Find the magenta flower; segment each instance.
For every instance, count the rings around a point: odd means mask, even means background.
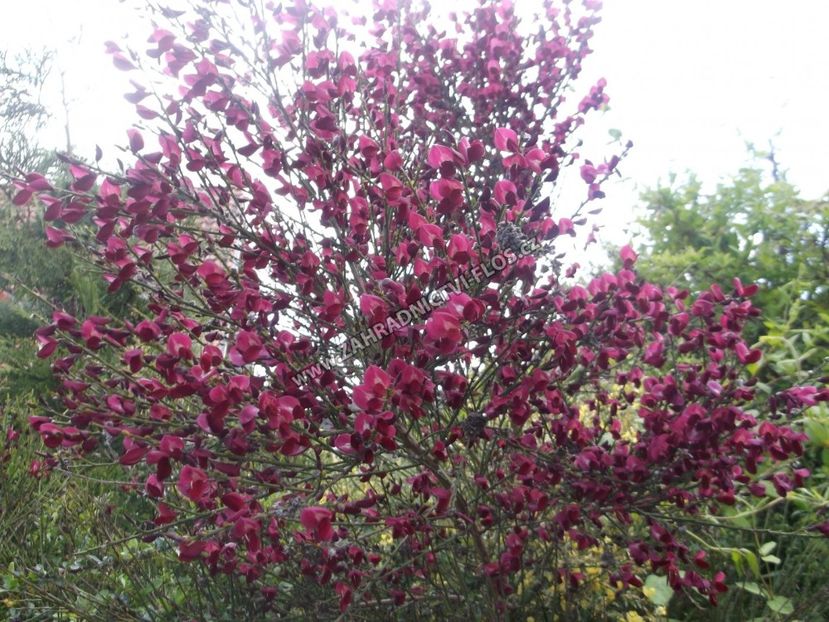
[[[328,541],[332,539],[334,535],[334,531],[332,525],[333,515],[331,511],[326,508],[315,506],[303,508],[300,514],[300,522],[311,538],[320,541]]]

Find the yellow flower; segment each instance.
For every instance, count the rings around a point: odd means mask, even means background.
[[[637,612],[633,611],[627,611],[625,618],[625,622],[646,622]]]
[[[380,536],[380,542],[381,546],[389,546],[393,543],[393,539],[392,534],[388,531],[383,531]]]

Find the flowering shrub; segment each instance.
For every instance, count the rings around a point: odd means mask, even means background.
[[[37,334],[40,357],[53,357],[62,403],[31,421],[47,446],[73,460],[111,458],[123,465],[132,489],[155,503],[154,525],[139,536],[176,541],[181,561],[200,560],[216,572],[244,574],[274,611],[312,610],[324,618],[351,608],[387,617],[392,606],[494,619],[511,611],[542,612],[567,606],[568,598],[598,579],[613,600],[650,573],[665,576],[670,587],[715,600],[727,586],[702,545],[683,525],[745,495],[786,495],[809,475],[788,462],[802,452],[802,433],[763,419],[746,367],[761,356],[743,341],[740,331],[758,313],[749,300],[756,287],[735,281],[731,293],[714,287],[695,298],[638,279],[632,249],[622,249],[623,269],[577,286],[562,268],[559,240],[573,232],[624,154],[596,165],[579,157],[574,135],[590,113],[607,103],[603,80],[572,104],[565,97],[587,54],[599,3],[545,3],[531,33],[524,34],[510,2],[487,3],[443,25],[430,22],[429,9],[386,0],[374,6],[371,19],[351,19],[300,2],[275,6],[237,0],[189,14],[160,8],[145,57],[109,45],[114,64],[127,72],[152,66],[160,79],[135,79],[131,100],[142,122],[129,131],[129,162],[116,172],[68,159],[72,183],[60,190],[36,174],[17,182],[16,204],[36,196],[46,209],[48,245],[71,245],[93,257],[113,293],[128,284],[141,292],[143,303],[126,317],[74,317],[60,310]],[[552,206],[551,188],[566,167],[578,167],[587,188],[581,206]],[[828,398],[827,390],[800,386],[775,396],[772,410],[787,414]],[[445,299],[407,324],[388,320],[440,289]],[[504,269],[488,275],[481,267],[499,252],[512,259]],[[369,331],[351,357],[340,356],[342,342]],[[297,382],[296,374],[321,360],[339,362]]]

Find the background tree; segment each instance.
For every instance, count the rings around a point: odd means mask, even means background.
[[[15,54],[0,49],[0,166],[3,170],[17,173],[47,170],[54,161],[52,155],[39,147],[35,138],[38,130],[44,126],[50,115],[40,99],[52,67],[53,53],[49,51],[35,51],[29,50]]]
[[[693,177],[680,184],[674,175],[670,185],[649,190],[643,194],[644,210],[638,222],[646,238],[639,250],[642,260],[637,267],[645,278],[698,292],[715,282],[726,288],[735,275],[760,287],[755,300],[763,312],[762,320],[748,328],[748,336],[756,341],[763,335],[777,335],[784,326],[790,336],[801,340],[802,369],[825,373],[829,354],[829,343],[820,327],[826,326],[829,304],[829,199],[808,200],[800,197],[797,190],[776,166],[772,176],[762,162],[768,155],[753,150],[754,165],[742,168],[733,179],[721,184],[709,195],[702,194],[700,183]],[[779,369],[776,375],[789,377],[796,382],[806,380],[805,376],[794,376],[792,369]]]

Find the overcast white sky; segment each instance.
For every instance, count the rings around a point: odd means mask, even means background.
[[[630,221],[639,189],[666,178],[669,172],[694,171],[710,186],[735,172],[746,160],[745,141],[753,141],[763,147],[773,138],[780,162],[806,197],[815,197],[829,190],[829,116],[826,109],[829,92],[829,1],[817,0],[606,0],[602,23],[592,44],[595,52],[586,64],[586,79],[607,78],[611,109],[592,124],[587,137],[589,145],[603,145],[609,140],[607,129],[619,128],[636,146],[621,168],[626,180],[607,188],[609,195],[604,204],[605,239],[624,241],[624,225]],[[128,89],[127,75],[116,70],[102,50],[105,39],[117,40],[130,33],[141,42],[150,30],[117,0],[3,0],[0,45],[9,48],[50,46],[58,50],[58,67],[65,71],[73,142],[80,154],[92,156],[96,143],[104,147],[125,142],[125,131],[134,118],[130,105],[121,97]],[[62,119],[43,136],[44,144],[63,146]],[[576,173],[570,181],[575,189],[564,189],[564,199],[584,191]],[[533,7],[533,0],[516,0],[519,10]],[[59,81],[54,79],[49,101],[59,101],[56,91]]]

